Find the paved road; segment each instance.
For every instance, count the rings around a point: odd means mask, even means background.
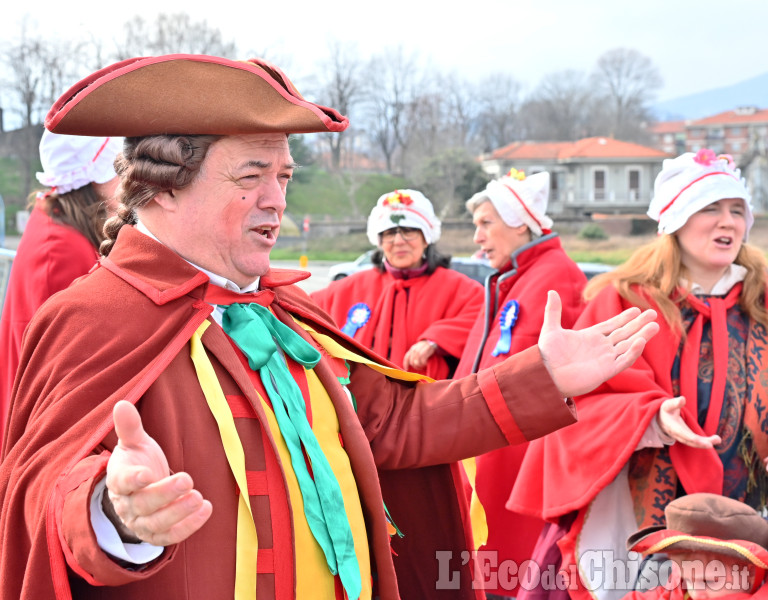
[[[330,281],[328,277],[328,270],[330,266],[337,263],[326,261],[314,261],[310,260],[306,269],[312,274],[309,278],[297,284],[308,293],[326,287]],[[278,261],[272,260],[271,265],[276,268],[285,268],[302,270],[299,264],[298,260],[290,261]]]

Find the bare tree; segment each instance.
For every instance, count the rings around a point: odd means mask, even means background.
[[[363,75],[364,63],[360,57],[359,49],[356,44],[343,44],[337,41],[332,41],[329,45],[330,56],[327,61],[321,62],[317,71],[322,78],[317,95],[321,103],[335,108],[342,114],[350,118],[363,96]],[[342,163],[342,150],[345,146],[345,132],[329,134],[323,134],[323,139],[328,145],[331,155],[331,169],[337,172],[340,168]]]
[[[54,102],[77,78],[78,62],[72,58],[82,55],[81,46],[69,41],[28,35],[26,18],[22,23],[21,35],[18,42],[5,47],[2,52],[3,76],[0,84],[3,94],[5,111],[18,126],[18,131],[14,132],[14,152],[20,163],[20,175],[25,195],[33,189],[35,181],[33,176],[38,162],[38,146],[45,117]]]
[[[486,184],[487,180],[478,161],[465,148],[455,147],[447,149],[429,157],[425,157],[418,172],[411,177],[414,183],[432,202],[436,211],[441,218],[465,214],[464,201]]]
[[[541,81],[531,96],[521,107],[521,121],[526,124],[525,136],[529,139],[560,141],[576,140],[589,133],[589,108],[591,104],[592,93],[586,74],[575,70],[565,70],[546,75]]]
[[[604,53],[598,59],[592,78],[596,91],[606,99],[603,109],[607,109],[611,119],[611,129],[607,134],[617,138],[631,140],[637,139],[642,131],[641,124],[649,118],[649,105],[655,96],[656,91],[662,87],[663,81],[657,68],[649,58],[636,50],[628,48],[615,48]]]
[[[224,41],[220,31],[209,27],[206,21],[192,21],[189,15],[184,13],[160,14],[156,19],[148,20],[138,15],[124,24],[124,36],[122,40],[116,40],[116,60],[122,60],[139,56],[170,54],[180,53],[216,55],[226,57],[236,57],[236,43]]]
[[[410,140],[409,129],[413,123],[416,110],[420,75],[418,70],[416,53],[406,56],[401,48],[386,50],[381,54],[372,58],[367,68],[367,76],[365,82],[365,102],[367,110],[367,128],[372,144],[380,150],[386,162],[388,172],[394,173],[394,156],[399,151],[401,160],[400,171],[403,170],[404,155]]]
[[[522,101],[521,86],[510,74],[498,73],[487,77],[474,86],[474,95],[479,105],[479,112],[477,116],[477,134],[480,140],[481,150],[487,152],[507,145],[521,138],[522,132],[519,120],[519,112]]]

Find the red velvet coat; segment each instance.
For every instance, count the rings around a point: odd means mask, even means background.
[[[586,281],[584,274],[563,250],[559,238],[554,234],[522,247],[515,256],[517,265],[516,271],[509,265],[489,281],[485,296],[492,301],[498,290],[498,302],[484,309],[475,322],[455,377],[461,377],[470,373],[480,350],[479,370],[500,363],[510,355],[536,345],[543,322],[543,311],[549,289],[557,291],[562,301],[562,327],[572,327],[583,307],[581,293]],[[527,443],[503,448],[478,457],[477,462],[476,487],[479,498],[485,510],[489,531],[487,544],[480,549],[498,551],[498,563],[510,559],[518,565],[530,558],[538,536],[544,523],[541,519],[511,512],[506,506],[526,450]],[[500,321],[502,309],[511,300],[517,300],[520,306],[519,316],[512,330],[510,352],[496,356],[492,355],[500,336]],[[515,596],[517,588],[509,589],[488,587],[488,591],[495,591],[503,595]],[[487,340],[483,344],[482,336],[486,325],[490,328]]]
[[[354,338],[362,344],[402,367],[404,354],[418,341],[426,339],[434,341],[441,350],[431,356],[425,369],[412,369],[436,379],[448,378],[450,370],[444,354],[455,357],[456,361],[462,356],[467,336],[482,306],[482,285],[463,274],[439,266],[433,273],[407,280],[397,279],[387,272],[381,272],[375,268],[357,273],[332,283],[327,287],[311,294],[312,299],[332,316],[338,327],[343,327],[347,320],[350,308],[359,303],[364,303],[373,311],[370,320],[355,332]]]
[[[517,511],[557,523],[560,517],[576,511],[576,518],[567,535],[558,542],[563,558],[564,568],[574,564],[576,543],[592,502],[616,477],[632,456],[663,401],[675,396],[671,377],[672,365],[680,344],[680,337],[660,318],[660,332],[648,341],[640,358],[630,367],[586,395],[575,398],[580,417],[578,423],[530,444],[511,496],[509,505]],[[701,473],[700,477],[689,478],[684,485],[687,493],[703,492],[722,493],[723,466],[715,450],[694,448],[675,444],[680,453],[671,460],[675,472]],[[607,286],[586,307],[576,324],[576,328],[588,327],[633,306],[619,295],[613,286]],[[588,599],[593,596],[580,585],[569,590],[572,598]],[[703,435],[701,426],[683,410],[685,421],[696,434]],[[765,456],[766,439],[755,440]],[[765,398],[764,385],[763,390],[754,392],[757,396]]]
[[[23,333],[36,310],[52,295],[70,285],[73,280],[87,273],[94,265],[98,258],[97,251],[85,236],[72,227],[54,222],[41,208],[35,208],[32,212],[28,223],[17,249],[0,319],[0,443],[1,447],[12,386],[19,361],[19,354]]]
[[[20,359],[26,367],[17,380],[0,470],[0,597],[39,600],[72,597],[88,600],[232,598],[238,489],[228,469],[215,424],[208,411],[189,356],[188,339],[213,310],[203,298],[209,279],[165,247],[129,227],[124,227],[110,256],[97,269],[46,304],[31,322]],[[570,406],[563,401],[534,349],[465,380],[417,384],[398,383],[363,365],[352,365],[349,388],[358,403],[356,414],[326,357],[314,368],[334,404],[344,445],[358,486],[379,597],[392,600],[399,596],[378,474],[382,470],[406,470],[399,497],[407,499],[413,485],[433,494],[434,504],[413,504],[407,508],[432,521],[453,557],[443,580],[460,582],[460,590],[440,589],[433,578],[426,597],[474,598],[467,565],[462,566],[461,548],[467,547],[450,492],[454,487],[446,464],[502,445],[532,439],[574,421]],[[88,504],[94,484],[101,479],[115,438],[111,418],[112,406],[120,398],[137,404],[146,429],[166,452],[172,471],[187,470],[203,495],[213,502],[213,515],[203,528],[184,542],[166,549],[162,556],[142,570],[123,569],[98,548],[88,517]],[[265,455],[277,455],[264,412],[244,367],[222,329],[213,322],[201,338],[226,395],[240,397],[254,416],[235,419],[246,453],[246,469],[264,470]],[[341,335],[298,288],[286,284],[297,280],[297,273],[273,271],[262,277],[262,287],[274,289],[273,310],[279,319],[307,338],[290,317],[294,315],[361,354],[367,350]],[[285,481],[280,477],[265,495],[250,496],[262,551],[292,555],[291,530],[272,530],[270,504],[285,496]],[[275,574],[258,574],[259,599],[293,597],[294,560],[274,560]],[[435,556],[421,556],[422,580],[413,583],[424,587],[437,570]]]

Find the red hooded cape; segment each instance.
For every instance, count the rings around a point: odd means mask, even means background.
[[[445,353],[457,359],[462,356],[467,336],[482,305],[482,286],[465,275],[439,266],[433,273],[406,280],[394,278],[391,274],[374,268],[354,274],[311,294],[312,299],[332,316],[338,327],[343,327],[347,321],[350,309],[358,303],[365,303],[372,311],[370,320],[355,332],[354,338],[363,345],[388,358],[401,367],[405,353],[417,342],[424,339],[434,341],[440,349],[431,356],[425,368],[412,371],[425,374],[434,379],[442,379],[449,376],[450,368],[445,359]]]
[[[591,503],[617,476],[630,459],[663,401],[674,396],[671,378],[672,365],[681,339],[663,319],[659,319],[660,332],[648,341],[642,355],[632,366],[586,395],[574,399],[579,410],[579,422],[534,442],[530,443],[508,505],[511,509],[556,523],[560,517],[576,511],[576,519],[566,536],[558,542],[563,558],[563,569],[575,564],[575,548]],[[715,450],[674,445],[680,452],[672,455],[672,466],[682,482],[687,493],[701,492],[722,493],[723,466]],[[577,322],[576,328],[587,327],[633,306],[619,295],[613,286],[607,286],[589,303]],[[696,419],[683,410],[685,421],[696,434],[704,435]],[[569,591],[572,598],[590,598],[589,593],[581,585]]]
[[[98,253],[86,237],[72,227],[55,222],[41,209],[36,207],[32,212],[28,223],[17,249],[0,317],[0,387],[0,447],[2,439],[14,378],[18,367],[22,336],[26,327],[36,310],[52,295],[70,285],[72,281],[88,272],[97,263]]]
[[[515,255],[517,270],[506,268],[487,283],[486,306],[475,322],[455,377],[461,377],[470,373],[477,356],[481,351],[478,369],[483,369],[499,363],[511,355],[536,345],[543,322],[544,308],[549,290],[557,290],[562,302],[562,327],[572,327],[583,307],[581,293],[586,281],[584,274],[563,250],[559,238],[554,234],[521,248]],[[489,530],[487,543],[480,550],[498,551],[498,563],[511,560],[520,565],[530,557],[544,522],[539,518],[511,512],[506,506],[519,469],[525,455],[527,444],[520,444],[493,451],[477,458],[476,487],[479,499],[485,510]],[[500,336],[500,322],[502,310],[510,300],[516,300],[520,307],[519,315],[513,327],[509,352],[492,356]],[[511,587],[499,579],[499,585],[487,589],[505,595],[516,596],[517,586]],[[484,344],[482,338],[486,320],[489,334]],[[491,304],[498,289],[499,300],[495,308]]]

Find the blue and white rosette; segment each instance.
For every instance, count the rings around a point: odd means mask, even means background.
[[[505,304],[500,317],[500,337],[491,355],[496,356],[509,353],[511,346],[511,331],[519,315],[519,303],[515,300],[510,300]]]
[[[365,325],[369,320],[372,313],[371,308],[366,304],[361,302],[354,305],[349,309],[346,322],[342,328],[342,332],[350,337],[354,337],[356,331]]]

